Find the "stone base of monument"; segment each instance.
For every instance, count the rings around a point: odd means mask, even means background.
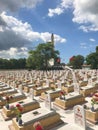
[[[72,85],[66,85],[68,86],[63,86],[62,89],[63,90],[67,93],[75,91],[74,90],[74,86]]]
[[[40,87],[39,87],[35,89],[34,90],[34,95],[37,96],[42,95],[40,94],[50,89],[50,87],[46,86],[42,87],[44,86]]]
[[[93,111],[89,109],[87,110],[86,111],[86,119],[90,122],[94,124],[97,124],[98,122],[98,109],[94,111]]]
[[[88,96],[92,93],[96,92],[97,89],[98,91],[98,88],[95,86],[87,85],[89,86],[81,87],[80,92],[84,97]]]
[[[85,97],[84,99],[83,95],[79,94],[72,92],[74,93],[69,94],[65,96],[65,99],[56,98],[53,104],[54,105],[55,105],[63,109],[67,109],[72,107],[78,104],[81,104],[85,102]]]
[[[23,124],[21,126],[17,123],[19,122],[16,122],[16,118],[13,118],[12,120],[12,124],[9,126],[10,130],[35,130],[34,126],[33,126],[35,122],[39,121],[45,130],[46,129],[53,128],[55,126],[60,125],[64,122],[60,119],[60,115],[54,111],[49,111],[48,109],[44,109],[41,108],[37,109],[35,110],[37,111],[33,111],[23,114],[22,117]]]
[[[52,101],[56,99],[55,98],[59,97],[60,95],[61,90],[59,89],[55,89],[57,90],[49,90],[41,94],[40,98],[41,100],[45,100],[48,93],[49,94],[50,94],[51,99]]]
[[[40,107],[39,103],[35,100],[25,99],[26,100],[22,100],[16,103],[13,103],[9,105],[12,106],[16,106],[16,104],[19,104],[23,106],[23,112],[21,113],[23,113],[36,109]],[[16,113],[15,115],[15,111],[14,113],[9,109],[8,109],[4,106],[2,110],[2,115],[6,121],[7,120],[12,119],[12,117],[15,117]]]

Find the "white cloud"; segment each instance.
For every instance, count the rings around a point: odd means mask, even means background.
[[[85,43],[80,43],[80,48],[85,49],[87,49],[87,44]]]
[[[88,39],[92,42],[95,42],[95,39],[92,38]]]
[[[51,34],[48,32],[38,33],[40,32],[34,32],[30,24],[26,22],[27,23],[24,23],[21,21],[12,16],[8,16],[5,12],[2,12],[0,18],[0,54],[1,56],[5,56],[6,54],[7,58],[9,55],[9,57],[14,56],[17,54],[17,56],[22,55],[27,55],[26,52],[27,54],[27,49],[32,49],[33,46],[32,43],[37,42],[41,43],[42,41],[47,42],[51,40]],[[66,39],[59,36],[60,35],[54,34],[54,37],[55,43],[59,43],[66,42]],[[19,51],[20,49],[20,53]]]
[[[63,13],[63,9],[62,9],[58,7],[54,9],[49,9],[48,17],[49,15],[49,17],[53,17],[55,14],[58,15],[62,14]]]
[[[71,7],[72,5],[73,0],[61,0],[61,5],[60,3],[61,7],[66,8],[66,9]]]
[[[60,36],[55,34],[54,37],[55,44],[56,43],[65,43],[67,40],[65,38],[61,38]]]
[[[71,8],[70,7],[72,4],[72,0],[61,0],[61,3],[59,5],[58,4],[56,8],[52,9],[50,9],[52,8],[48,9],[48,15],[49,17],[53,17],[55,15],[59,15],[63,13],[64,13],[65,9]]]
[[[45,42],[51,41],[51,34],[48,32],[44,32],[46,33],[41,33],[40,35],[41,39]],[[66,42],[66,39],[64,38],[62,38],[58,35],[54,34],[54,42],[57,43],[62,43]]]
[[[10,53],[8,54],[12,56],[15,55],[17,53],[18,49],[17,48],[13,48],[11,47],[8,52]]]
[[[81,46],[83,46],[87,44],[83,42],[84,43],[80,43]]]
[[[82,25],[78,28],[84,31],[85,32],[93,31],[94,32],[98,31],[98,27],[93,24],[91,25],[87,25],[89,26],[83,25]]]
[[[11,47],[10,49],[6,50],[4,50],[0,51],[0,58],[4,58],[8,59],[15,58],[21,58],[28,57],[28,49],[26,48],[22,49],[24,48],[20,48],[19,50],[19,48],[15,48]]]
[[[21,21],[12,16],[7,16],[5,12],[4,11],[1,15],[2,21],[6,24],[4,25],[0,24],[1,25],[0,28],[1,26],[0,33],[0,45],[1,49],[0,47],[1,51],[3,49],[5,49],[3,50],[8,49],[12,47],[15,47],[20,48],[21,47],[33,45],[31,43],[38,40],[47,41],[51,39],[51,34],[48,32],[41,33],[37,32],[34,32],[31,26],[31,25],[26,22],[27,23],[24,23]],[[55,35],[55,39],[56,43],[59,42],[64,42],[67,40],[65,39],[64,39],[59,36],[54,34]]]
[[[33,8],[37,6],[37,5],[43,1],[44,0],[18,0],[20,1],[16,0],[0,0],[0,9],[1,13],[3,11],[9,11],[14,12],[18,10],[20,8],[25,8],[23,7],[29,8]]]
[[[63,12],[67,10],[66,9],[70,8],[74,9],[72,10],[73,12],[73,16],[74,14],[72,21],[77,23],[80,24],[79,30],[80,29],[81,29],[86,32],[93,31],[98,31],[98,21],[97,23],[98,19],[98,0],[91,0],[93,1],[89,0],[61,0],[59,4],[55,7],[57,8],[51,9],[49,9],[48,15],[49,17],[53,17],[55,15],[59,15],[63,13],[65,13]]]
[[[80,26],[80,30],[81,29],[86,32],[91,31],[98,31],[98,21],[97,23],[98,19],[98,0],[92,0],[94,1],[88,0],[74,0],[73,7],[74,5],[74,9],[73,13],[74,15],[73,22],[75,22],[83,25]]]

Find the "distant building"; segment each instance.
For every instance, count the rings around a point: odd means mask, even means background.
[[[82,69],[86,69],[87,70],[91,68],[91,65],[83,64],[82,67]]]

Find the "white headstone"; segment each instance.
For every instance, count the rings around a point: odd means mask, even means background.
[[[62,89],[62,84],[60,80],[58,83],[58,88],[61,89]]]
[[[86,130],[86,119],[84,107],[79,105],[76,105],[74,108],[74,114],[75,124],[76,124],[85,130]]]
[[[78,83],[74,83],[74,92],[79,94],[80,92],[80,88]]]
[[[50,87],[49,86],[49,80],[47,78],[46,82],[46,86]]]
[[[88,77],[87,79],[87,72],[85,72],[84,79],[84,81],[87,81]]]
[[[8,86],[10,86],[10,81],[8,79]]]
[[[23,84],[19,85],[19,90],[21,94],[23,94],[22,85]]]
[[[74,92],[79,93],[80,93],[80,88],[78,83],[77,82],[76,75],[75,77],[75,72],[71,70],[73,78],[74,90]]]
[[[31,88],[29,93],[29,97],[33,100],[34,100],[34,90],[35,89]]]
[[[51,109],[51,98],[49,92],[46,96],[45,101],[45,107],[49,109],[50,111]]]
[[[92,79],[91,77],[88,81],[88,85],[92,86],[93,82],[92,83]]]
[[[69,71],[68,69],[65,73],[65,80],[67,78]]]
[[[13,81],[13,87],[15,91],[16,86],[15,85],[15,81]]]

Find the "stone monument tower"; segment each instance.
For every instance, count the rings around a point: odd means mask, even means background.
[[[54,34],[52,32],[51,38],[51,42],[53,46],[53,50],[54,48]]]

